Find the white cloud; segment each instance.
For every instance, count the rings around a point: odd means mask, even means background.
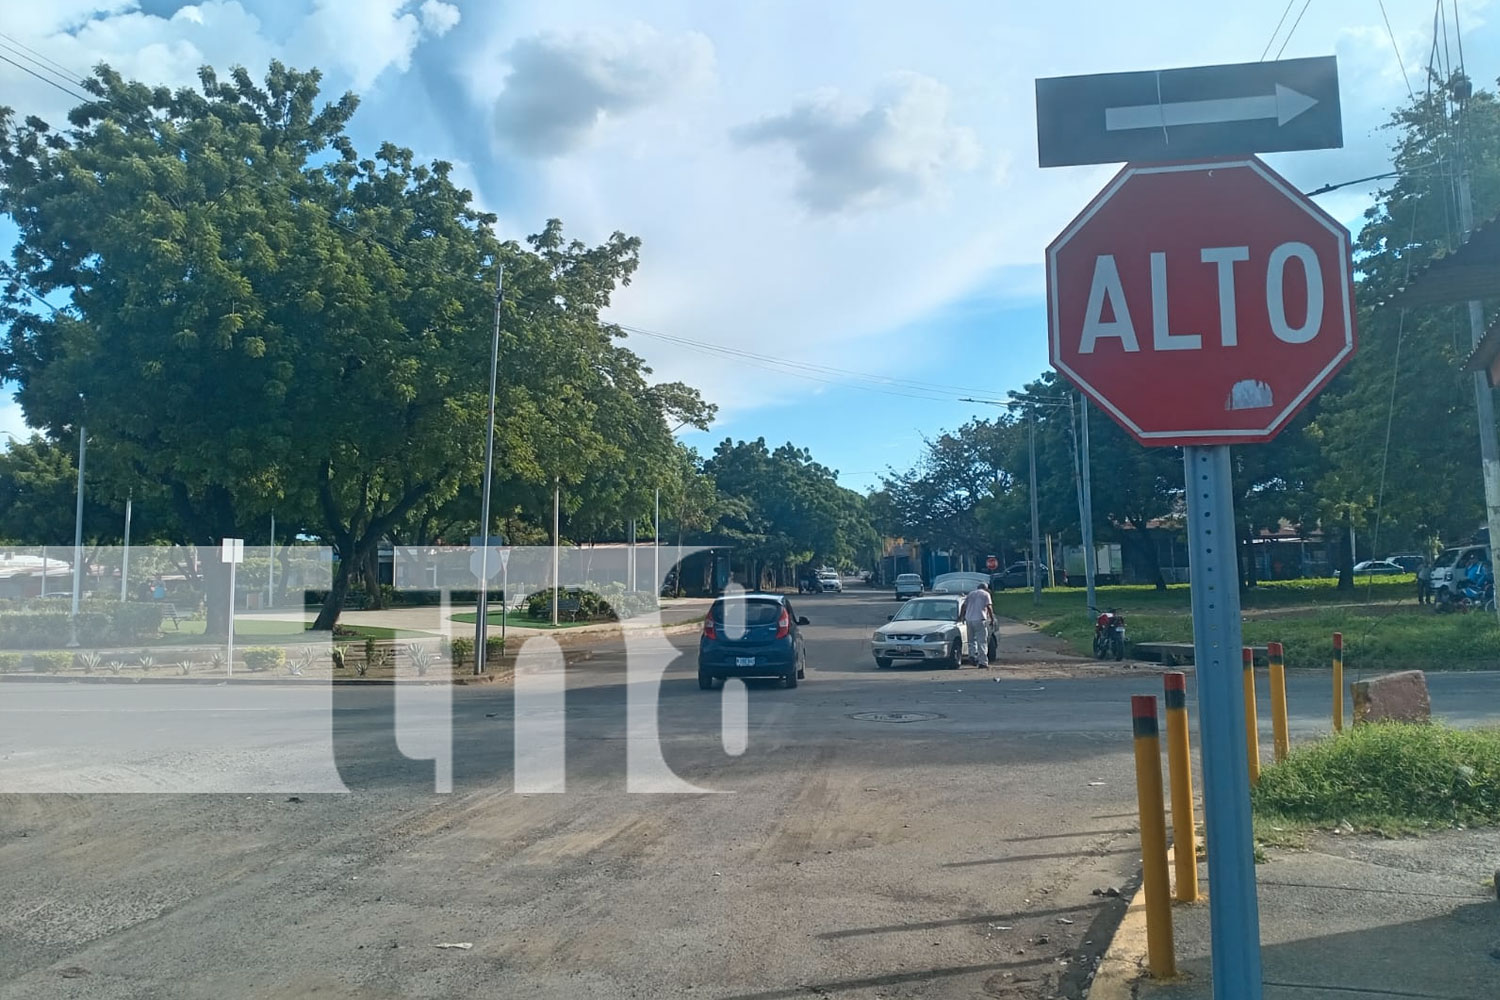
[[[76,80],[104,61],[129,79],[172,86],[193,85],[200,67],[209,64],[222,71],[238,63],[258,76],[273,57],[301,68],[320,67],[330,79],[329,90],[368,89],[386,70],[406,71],[421,40],[451,31],[461,15],[451,4],[427,0],[418,9],[413,0],[314,0],[301,17],[291,17],[286,41],[273,36],[259,17],[237,0],[209,0],[180,7],[169,16],[143,13],[135,0],[55,0],[51,3],[0,3],[0,29],[34,51],[18,56],[13,48],[4,53],[54,81],[50,84],[18,67],[0,61],[0,92],[6,105],[58,122],[78,100],[60,88],[81,92]]]
[[[313,6],[289,47],[293,55],[307,53],[306,65],[333,66],[347,75],[356,90],[367,90],[383,72],[393,67],[403,73],[409,68],[413,52],[423,37],[442,35],[458,23],[459,11],[450,4],[427,0],[416,13],[410,0],[314,0]]]
[[[502,142],[514,152],[530,157],[556,157],[584,148],[605,120],[624,116],[706,83],[713,77],[714,48],[705,36],[693,31],[670,36],[639,24],[622,32],[583,31],[565,34],[546,33],[517,40],[502,57],[510,68],[494,106],[495,129]]]
[[[978,143],[973,130],[950,123],[951,94],[946,86],[929,77],[908,71],[891,78],[868,105],[857,104],[831,90],[802,102],[786,113],[770,116],[735,130],[735,140],[746,146],[783,143],[790,146],[802,170],[796,196],[810,210],[821,213],[863,209],[925,196],[938,188],[944,174],[951,169],[972,169],[980,159]]]
[[[420,7],[420,13],[423,26],[426,31],[435,36],[440,36],[445,34],[459,23],[461,16],[459,9],[452,4],[433,0],[425,0]]]

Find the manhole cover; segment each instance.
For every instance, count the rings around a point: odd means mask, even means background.
[[[946,717],[938,713],[897,711],[883,712],[864,712],[851,714],[849,717],[855,720],[888,723],[907,723],[938,720]]]

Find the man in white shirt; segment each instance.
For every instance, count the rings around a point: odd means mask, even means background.
[[[993,618],[993,605],[991,596],[985,584],[982,583],[965,597],[962,607],[962,616],[966,625],[970,655],[977,666],[982,669],[987,669],[988,634]]]

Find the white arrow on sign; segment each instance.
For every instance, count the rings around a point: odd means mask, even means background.
[[[1319,100],[1277,83],[1273,95],[1113,107],[1105,109],[1106,131],[1117,131],[1274,119],[1278,126],[1285,125],[1317,104]]]

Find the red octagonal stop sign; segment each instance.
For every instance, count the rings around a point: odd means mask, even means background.
[[[1257,159],[1126,166],[1049,247],[1047,261],[1051,361],[1056,368],[1145,445],[1204,445],[1266,441],[1274,437],[1353,354],[1355,339],[1349,232]]]

